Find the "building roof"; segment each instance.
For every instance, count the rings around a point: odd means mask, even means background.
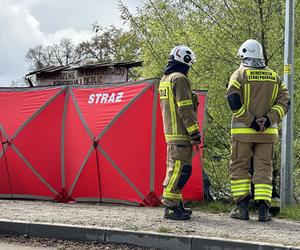
[[[137,62],[133,61],[124,61],[122,62],[115,62],[117,63],[111,62],[105,62],[93,63],[75,67],[67,66],[50,66],[42,68],[38,70],[33,71],[26,74],[26,76],[35,75],[43,73],[51,73],[58,72],[64,70],[77,70],[92,69],[104,67],[124,67],[129,68],[142,66],[142,62],[140,61]]]
[[[30,72],[27,74],[25,75],[27,76],[34,75],[32,74],[48,73],[52,73],[56,72],[70,68],[70,66],[46,66],[48,67],[41,68],[41,69]]]
[[[111,62],[104,62],[88,64],[72,68],[75,69],[89,69],[93,68],[108,67],[112,67],[110,66],[117,67],[124,67],[129,68],[142,66],[142,62],[140,61],[137,62],[133,61],[125,61],[121,62],[115,62],[117,63]]]

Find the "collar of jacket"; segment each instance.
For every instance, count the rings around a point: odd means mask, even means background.
[[[166,75],[176,72],[179,72],[187,76],[188,72],[190,68],[189,66],[183,63],[177,61],[171,60],[170,60],[165,68],[164,73]]]

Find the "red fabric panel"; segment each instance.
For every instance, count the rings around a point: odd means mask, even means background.
[[[9,175],[7,171],[7,167],[5,159],[5,155],[6,153],[3,154],[4,146],[3,148],[2,144],[5,140],[4,134],[3,136],[0,129],[0,138],[1,142],[0,149],[0,156],[2,153],[2,157],[0,159],[0,198],[2,194],[3,195],[8,196],[12,195],[11,193],[10,184]]]
[[[61,119],[60,113],[48,107],[32,120],[30,120],[32,115],[37,111],[51,98],[61,90],[61,86],[49,89],[41,89],[30,91],[28,89],[21,91],[0,91],[0,107],[1,123],[12,144],[9,144],[6,154],[8,173],[11,181],[12,191],[14,195],[23,195],[48,197],[54,197],[55,195],[42,181],[37,175],[39,174],[55,189],[59,189],[60,185],[60,175],[59,171],[60,165],[59,153],[56,148],[51,147],[55,145],[60,149],[60,129],[57,133],[57,125]],[[12,150],[12,146],[16,147],[38,174],[35,174],[16,153]],[[11,140],[15,132],[26,122],[28,122],[13,140]],[[65,98],[60,97],[55,101],[56,105],[60,105]],[[52,168],[47,170],[48,165]],[[52,127],[56,131],[51,131]],[[50,164],[52,159],[54,164]],[[49,159],[50,154],[53,158]]]
[[[73,88],[74,95],[80,110],[76,110],[73,101],[69,101],[66,123],[65,130],[66,128],[65,156],[66,154],[66,190],[70,192],[70,189],[74,182],[77,181],[74,191],[68,194],[76,200],[78,198],[92,198],[99,197],[99,192],[98,175],[96,165],[96,161],[90,159],[95,157],[94,152],[90,157],[79,176],[78,180],[75,179],[79,172],[82,165],[83,161],[87,156],[89,150],[93,144],[93,139],[96,138],[124,107],[138,95],[148,84],[137,84],[137,85],[117,87],[119,86],[105,87],[101,86],[96,88],[87,88],[81,89]],[[85,123],[92,134],[92,139],[83,126],[82,120],[80,121],[78,112],[81,113]],[[112,138],[108,138],[108,146],[112,145],[116,148],[118,144],[113,143],[115,134],[115,131],[111,137]],[[121,158],[120,152],[115,149],[116,157],[113,159]],[[116,135],[125,128],[123,123],[120,130],[118,126]],[[118,120],[110,129],[111,130],[118,124]],[[101,161],[99,167],[101,172],[103,168]],[[109,181],[113,180],[116,176],[110,176]],[[102,145],[102,138],[99,143]],[[106,99],[101,98],[106,95]],[[101,187],[103,185],[100,180]],[[122,198],[120,194],[118,198]]]
[[[97,137],[102,131],[117,114],[120,110],[132,100],[146,85],[144,84],[139,84],[133,87],[122,86],[122,87],[115,86],[94,88],[85,88],[81,89],[77,88],[73,88],[74,95],[78,103],[83,116],[86,122],[89,126],[92,132]]]
[[[100,199],[100,195],[101,195],[99,188],[99,183],[98,170],[95,150],[93,150],[93,152],[84,166],[81,173],[79,178],[76,183],[76,185],[72,193],[70,194],[73,199],[84,198],[91,198],[94,200]]]
[[[89,151],[93,144],[93,139],[89,135],[83,124],[75,107],[75,105],[70,94],[69,96],[67,106],[67,110],[65,119],[65,123],[64,146],[63,150],[65,157],[64,174],[65,172],[65,187],[67,192],[72,196],[71,190],[70,190],[74,182],[76,182],[76,177],[79,172],[82,165]],[[88,188],[88,184],[82,186],[83,189]],[[91,186],[95,186],[92,182]],[[92,178],[95,176],[93,174]],[[75,191],[78,192],[78,190]]]
[[[121,170],[144,195],[148,195],[150,188],[150,166],[152,126],[152,110],[154,94],[154,86],[152,86],[129,107],[104,135],[100,142],[100,144],[108,155],[112,158],[115,163]],[[111,182],[111,180],[101,178],[101,184],[108,187],[116,184]],[[140,86],[130,86],[129,87],[133,93],[133,89],[140,91]],[[123,190],[119,188],[118,192],[121,199],[124,199],[123,194]],[[100,163],[101,169],[106,169],[107,167],[104,168]]]
[[[100,172],[100,177],[101,183],[100,181],[101,189],[101,198],[107,199],[120,200],[132,202],[135,202],[139,204],[144,200],[137,193],[130,185],[111,164],[106,158],[102,155],[99,160],[101,165]]]
[[[6,152],[7,164],[9,168],[9,174],[11,182],[13,196],[17,196],[22,195],[27,195],[34,198],[34,196],[52,198],[56,195],[37,177],[37,176],[13,150],[10,146]]]
[[[1,122],[6,132],[10,136],[12,136],[20,126],[42,106],[47,101],[61,89],[61,87],[57,87],[49,89],[31,90],[19,91],[0,91],[0,112]]]
[[[13,142],[18,149],[33,167],[43,178],[48,183],[59,193],[61,189],[61,143],[62,117],[65,95],[65,90],[49,105],[37,116],[29,122],[27,126],[20,132]]]
[[[162,195],[163,189],[162,183],[163,183],[165,177],[166,169],[166,158],[167,150],[163,128],[163,124],[161,111],[159,99],[158,97],[157,111],[156,132],[156,144],[155,161],[156,165],[155,172],[155,192],[158,196]]]

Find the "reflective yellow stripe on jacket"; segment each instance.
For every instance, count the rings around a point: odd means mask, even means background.
[[[183,101],[177,102],[177,106],[180,107],[193,105],[193,104],[192,100],[185,100]]]
[[[243,123],[239,122],[236,122],[231,124],[231,133],[232,135],[237,134],[271,134],[278,135],[278,127],[276,123],[262,132],[259,132],[251,128],[250,128]]]
[[[285,114],[285,113],[284,109],[281,105],[277,104],[273,106],[272,109],[277,111],[279,115],[280,119],[282,119]]]
[[[263,131],[264,132],[259,132],[251,128],[232,128],[231,131],[232,136],[234,134],[271,134],[278,135],[278,129],[276,128],[269,128]]]
[[[244,87],[244,99],[245,109],[247,110],[249,108],[250,104],[250,84],[245,84]]]
[[[199,129],[199,128],[198,124],[195,124],[187,128],[188,133],[190,134],[195,131],[198,131]]]
[[[166,133],[165,137],[167,142],[177,140],[186,140],[190,141],[190,136],[186,135],[167,135]]]
[[[233,87],[237,88],[235,89],[240,89],[240,85],[241,86],[239,82],[235,80],[230,80],[229,83],[228,88]]]
[[[278,94],[278,84],[275,84],[274,87],[271,100],[271,107],[273,105],[275,101]]]
[[[176,114],[174,98],[173,99],[172,83],[170,82],[160,82],[159,89],[159,93],[162,93],[166,95],[161,98],[160,96],[160,99],[168,99],[170,107],[171,116],[172,124],[172,132],[173,134],[177,134],[177,129]],[[164,97],[166,96],[167,94],[167,97]]]
[[[240,109],[234,112],[233,113],[234,116],[238,118],[239,117],[240,117],[245,114],[246,110],[245,106],[243,105]]]

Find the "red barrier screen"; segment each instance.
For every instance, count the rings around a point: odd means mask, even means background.
[[[0,159],[0,198],[24,198],[62,201],[60,202],[77,201],[107,202],[154,206],[159,204],[159,198],[162,193],[162,184],[165,173],[166,150],[157,89],[159,81],[154,79],[131,83],[107,84],[88,86],[79,86],[75,85],[31,88],[0,88],[0,132],[1,138]],[[186,200],[203,200],[202,151],[195,153],[193,161],[193,175],[184,189],[183,195]],[[202,128],[204,117],[206,93],[197,91],[200,103],[198,112],[200,128]]]

